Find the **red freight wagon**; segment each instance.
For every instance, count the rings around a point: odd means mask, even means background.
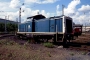
[[[74,36],[78,36],[77,37],[82,34],[82,25],[78,24],[75,24],[74,27]]]

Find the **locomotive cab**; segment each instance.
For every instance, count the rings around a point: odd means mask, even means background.
[[[72,18],[65,16],[63,16],[64,22],[64,27],[63,31],[64,29],[64,34],[67,40],[71,40],[73,37],[72,33],[73,31],[73,22]]]

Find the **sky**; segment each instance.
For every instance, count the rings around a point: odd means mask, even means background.
[[[64,8],[64,15],[69,16],[71,17],[76,24],[85,24],[83,25],[88,24],[86,25],[90,24],[90,0],[0,0],[0,18],[6,18],[4,17],[7,16],[6,19],[12,20],[13,21],[17,21],[19,16],[19,8],[21,8],[21,22],[25,22],[27,19],[27,17],[35,15],[37,15],[38,11],[39,13],[40,14],[44,15],[48,18],[49,17],[55,16],[59,16],[62,15],[62,4]]]

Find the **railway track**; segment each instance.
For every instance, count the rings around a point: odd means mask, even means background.
[[[11,36],[15,36],[15,34],[2,34],[1,36],[0,34],[0,38],[10,37]]]

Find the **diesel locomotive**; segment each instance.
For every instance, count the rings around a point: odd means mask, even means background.
[[[51,17],[47,18],[41,14],[38,15],[33,16],[26,18],[30,20],[24,23],[20,23],[19,26],[18,30],[19,30],[17,33],[17,34],[20,38],[22,35],[22,39],[24,37],[30,37],[35,39],[35,41],[39,39],[48,39],[46,40],[52,39],[54,43],[55,42],[59,40],[62,40],[65,45],[67,42],[67,40],[72,40],[73,38],[73,34],[72,34],[74,26],[73,28],[73,22],[72,18],[64,15]]]

